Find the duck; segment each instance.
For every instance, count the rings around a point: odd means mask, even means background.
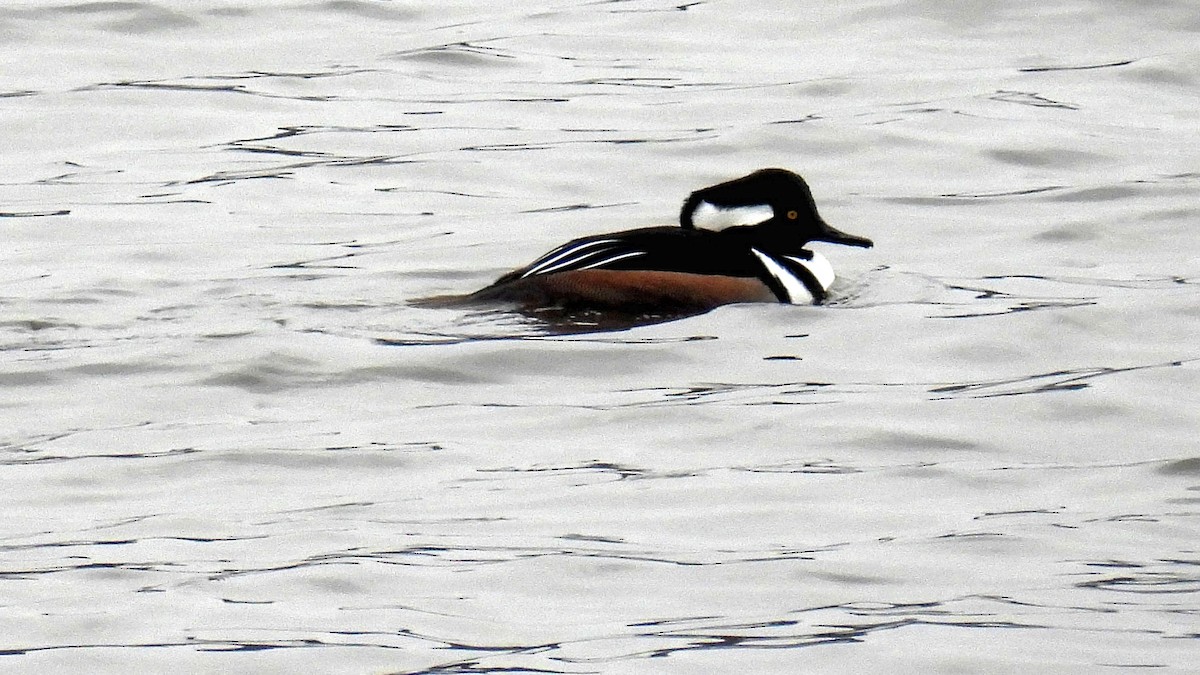
[[[726,304],[760,302],[800,305],[825,303],[835,275],[829,260],[807,245],[815,241],[865,248],[873,247],[872,239],[845,233],[829,225],[819,214],[810,188],[802,176],[782,168],[767,168],[689,193],[681,208],[678,225],[645,227],[576,238],[548,252],[524,266],[502,275],[488,286],[463,296],[454,296],[454,305],[506,303],[528,311],[544,309],[692,314],[704,312]],[[697,214],[741,210],[761,214],[752,222],[714,230],[696,226]]]

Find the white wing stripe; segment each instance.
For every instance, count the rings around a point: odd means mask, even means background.
[[[580,255],[570,257],[559,261],[551,265],[544,265],[539,268],[534,275],[541,274],[548,274],[563,270],[576,269],[587,261],[592,259],[598,256],[607,254],[614,250],[614,247],[607,247],[594,251],[590,251]]]
[[[543,264],[532,270],[523,274],[521,278],[558,272],[590,269],[606,265],[624,259],[636,256],[647,255],[642,251],[632,251],[620,252],[620,247],[610,246],[605,248],[558,260],[552,264]]]
[[[545,272],[551,266],[557,267],[562,265],[555,265],[565,258],[568,258],[567,265],[573,255],[581,258],[585,258],[592,254],[586,252],[597,247],[607,247],[617,241],[612,239],[605,239],[586,242],[579,244],[558,249],[547,254],[532,263],[526,273],[521,276],[525,277]]]
[[[591,269],[615,262],[619,260],[646,254],[640,251],[635,251],[616,255],[578,268],[576,269],[581,270]]]
[[[776,260],[756,249],[751,247],[752,252],[757,257],[767,271],[783,288],[788,304],[805,304],[812,301],[812,297],[801,280],[799,279]]]
[[[584,242],[574,245],[570,245],[562,247],[543,256],[530,265],[530,272],[534,273],[563,259],[572,256],[584,254],[591,249],[599,247],[606,248],[617,241],[610,239]]]

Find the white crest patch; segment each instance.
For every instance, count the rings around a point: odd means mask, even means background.
[[[702,201],[693,213],[693,222],[698,229],[717,230],[739,225],[751,225],[760,223],[770,219],[774,215],[771,207],[765,204],[749,206],[726,208],[717,207],[707,202]]]

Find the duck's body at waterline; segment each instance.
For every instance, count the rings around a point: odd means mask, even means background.
[[[872,247],[871,240],[838,231],[825,223],[818,213],[809,188],[800,176],[782,169],[762,169],[744,177],[693,192],[683,204],[679,226],[641,228],[580,238],[559,246],[526,266],[504,275],[489,286],[468,295],[439,299],[445,304],[510,303],[524,309],[558,308],[630,311],[701,312],[725,304],[746,302],[821,303],[834,279],[834,270],[823,255],[806,247],[809,242],[822,241],[860,247]],[[762,221],[715,230],[697,228],[693,218],[702,207],[725,209],[759,208]]]

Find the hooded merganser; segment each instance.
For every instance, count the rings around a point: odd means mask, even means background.
[[[821,303],[835,275],[826,258],[804,246],[814,240],[861,247],[872,247],[872,240],[841,232],[825,223],[819,214],[807,183],[798,175],[784,169],[770,168],[693,192],[682,205],[679,225],[642,228],[575,239],[549,252],[524,267],[504,275],[482,290],[452,299],[454,304],[508,302],[527,310],[545,308],[634,311],[701,312],[726,304],[742,302]],[[771,215],[753,225],[738,225],[719,230],[698,229],[692,219],[704,204],[719,210],[766,206]]]

